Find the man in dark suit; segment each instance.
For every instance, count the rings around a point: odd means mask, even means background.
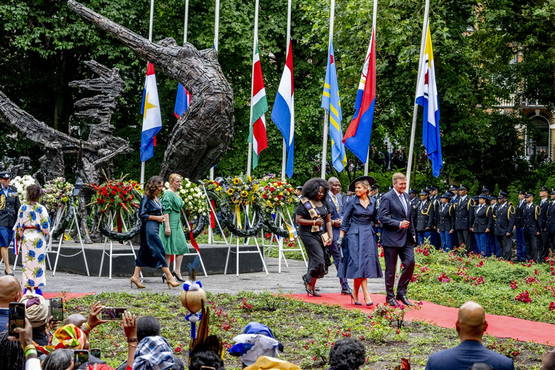
[[[469,230],[473,222],[473,201],[467,194],[468,189],[463,184],[459,188],[459,194],[454,207],[455,219],[455,229],[457,233],[458,242],[465,245],[467,251],[471,251],[472,242]]]
[[[336,269],[338,269],[341,261],[342,256],[341,247],[336,245],[336,242],[339,237],[342,219],[342,213],[344,205],[344,196],[341,192],[341,184],[338,178],[332,176],[328,181],[331,190],[328,192],[326,200],[329,206],[330,206],[333,237],[332,243],[330,247],[330,251],[333,258]],[[350,295],[351,291],[347,278],[339,278],[341,289],[341,294]]]
[[[550,200],[549,206],[547,210],[546,217],[546,221],[547,229],[548,233],[549,247],[552,253],[555,253],[555,189],[553,189],[550,194],[551,202]]]
[[[539,193],[540,197],[540,217],[539,221],[540,227],[540,237],[538,241],[538,257],[541,262],[548,256],[549,250],[549,239],[547,227],[546,217],[549,206],[549,189],[545,186],[541,188]]]
[[[381,238],[384,250],[385,264],[385,284],[387,296],[387,303],[392,306],[397,306],[399,301],[406,305],[413,305],[406,296],[408,285],[413,274],[415,265],[414,254],[414,247],[416,244],[416,235],[414,224],[410,222],[412,215],[412,209],[406,191],[407,184],[405,175],[396,172],[392,177],[393,188],[381,197],[378,213],[378,218],[382,224],[383,229]],[[404,267],[398,282],[397,295],[394,295],[394,286],[396,267],[398,256]]]
[[[430,355],[426,366],[426,370],[444,369],[455,370],[466,370],[471,368],[475,363],[485,363],[497,370],[514,370],[514,365],[513,360],[503,355],[497,353],[488,349],[482,345],[482,337],[488,326],[485,316],[485,312],[481,305],[471,301],[465,303],[459,308],[458,317],[456,324],[456,329],[461,342],[457,347],[452,348],[440,351]]]
[[[524,235],[523,210],[526,204],[525,197],[526,192],[520,191],[518,195],[519,201],[515,208],[515,236],[517,248],[516,249],[516,255],[517,261],[521,262],[526,260],[526,247]]]
[[[507,201],[508,193],[501,191],[498,197],[498,204],[493,213],[493,228],[498,250],[500,250],[502,258],[509,261],[511,260],[512,252],[512,234],[515,218],[515,210],[512,204]]]
[[[538,261],[538,240],[540,236],[540,228],[539,219],[541,214],[540,207],[534,204],[534,195],[531,193],[527,193],[525,197],[526,201],[523,211],[523,221],[525,242],[527,247],[526,259],[531,260]]]

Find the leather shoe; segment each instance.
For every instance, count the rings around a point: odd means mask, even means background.
[[[397,300],[401,302],[405,305],[409,306],[413,306],[414,305],[407,297],[403,295],[400,295],[396,297]]]
[[[395,298],[391,297],[392,298],[387,298],[386,303],[390,306],[394,307],[398,307],[399,305],[399,304]]]
[[[341,292],[342,295],[351,295],[352,291],[351,293],[351,290],[342,289]]]

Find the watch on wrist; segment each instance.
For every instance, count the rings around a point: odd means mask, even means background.
[[[131,338],[127,338],[127,342],[130,343],[137,343],[138,341],[139,340],[135,337]]]

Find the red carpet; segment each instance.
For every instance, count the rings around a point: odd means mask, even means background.
[[[548,345],[555,346],[555,325],[504,316],[486,314],[488,325],[487,334],[501,338],[511,338],[522,341],[533,342]],[[405,316],[408,321],[421,321],[430,323],[440,327],[449,328],[454,328],[457,317],[458,308],[443,306],[424,301],[421,309],[409,310]],[[310,303],[337,305],[347,309],[357,309],[361,311],[370,311],[374,307],[356,306],[350,303],[350,297],[336,293],[330,294],[323,294],[322,297],[309,297],[305,294],[301,294],[287,295],[288,297]],[[381,303],[385,303],[385,295],[377,294],[371,294],[372,299],[375,304]]]
[[[91,292],[87,293],[79,293],[59,292],[44,292],[43,296],[45,297],[43,298],[49,299],[57,297],[64,297],[65,300],[76,299],[74,298],[79,298],[90,295],[96,294]]]

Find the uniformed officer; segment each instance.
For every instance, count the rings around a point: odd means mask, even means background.
[[[472,224],[473,212],[473,202],[467,194],[468,190],[463,184],[459,188],[457,201],[454,203],[455,225],[455,231],[456,231],[459,244],[464,244],[468,253],[471,251],[472,245],[469,229]]]
[[[548,256],[549,248],[549,234],[547,228],[547,220],[546,218],[547,214],[547,210],[549,206],[549,189],[545,186],[540,189],[539,196],[540,194],[540,221],[539,219],[540,227],[540,237],[538,241],[538,257],[541,262]]]
[[[429,195],[429,199],[432,203],[434,208],[434,215],[436,215],[438,210],[439,203],[439,199],[438,188],[435,186],[430,186],[428,187]],[[431,243],[435,246],[433,247],[439,248],[441,244],[440,237],[438,231],[434,227],[434,229],[431,233]],[[434,224],[435,222],[437,220],[434,220]]]
[[[538,239],[540,235],[540,227],[539,222],[540,212],[540,207],[534,204],[534,194],[528,192],[525,197],[526,201],[523,211],[523,218],[524,236],[527,249],[526,257],[530,260],[538,261]]]
[[[526,206],[526,202],[525,198],[526,192],[520,191],[518,195],[518,203],[515,208],[515,227],[516,251],[516,255],[517,261],[522,262],[526,260],[526,245],[524,235],[524,224],[523,217],[524,207]]]
[[[419,192],[420,201],[418,204],[416,219],[416,223],[415,225],[418,238],[418,244],[422,245],[426,240],[431,243],[431,234],[435,227],[434,208],[433,204],[428,198],[429,195],[426,189],[422,189],[420,193]]]
[[[548,207],[546,216],[546,220],[547,228],[548,232],[549,246],[551,250],[551,253],[555,253],[555,188],[550,193],[551,200]]]
[[[448,192],[451,193],[450,203],[456,203],[458,199],[458,187],[454,185],[450,185]]]
[[[500,256],[504,259],[510,261],[512,256],[512,233],[515,222],[515,209],[513,205],[507,201],[508,194],[502,190],[498,197],[498,205],[494,210],[493,216],[494,224],[493,228],[496,241],[496,246],[499,251],[500,249]]]
[[[490,219],[490,223],[491,225],[490,230],[487,234],[487,256],[495,255],[497,257],[501,257],[501,249],[497,245],[494,233],[493,224],[493,217],[498,205],[497,202],[497,197],[492,195],[488,195],[489,205],[487,209],[487,214]],[[484,189],[489,191],[489,189],[485,188]]]
[[[4,273],[7,275],[13,275],[13,271],[9,262],[9,253],[8,249],[13,237],[13,227],[16,221],[20,203],[16,188],[10,185],[11,174],[7,172],[0,172],[0,254],[4,264]]]
[[[491,220],[489,216],[487,211],[488,207],[487,203],[488,197],[486,194],[480,194],[478,198],[478,205],[473,209],[473,213],[474,213],[472,226],[470,229],[474,234],[476,243],[477,251],[480,255],[487,256],[487,234],[490,230],[491,226]]]
[[[441,195],[439,203],[436,214],[436,219],[437,231],[439,232],[441,247],[444,251],[448,251],[452,249],[452,236],[454,232],[454,221],[453,204],[450,204],[450,194],[451,193],[447,192]]]

